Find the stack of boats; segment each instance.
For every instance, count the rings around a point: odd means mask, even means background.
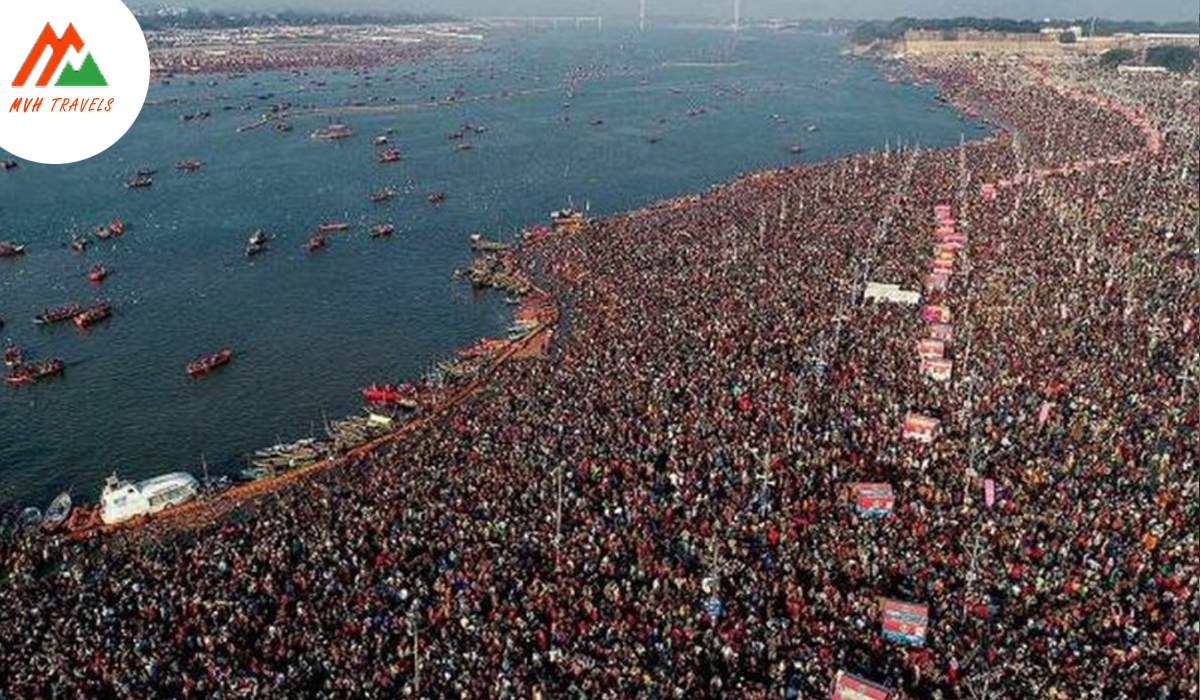
[[[239,479],[244,481],[255,480],[274,475],[280,471],[305,466],[316,462],[328,456],[323,445],[313,438],[306,438],[290,443],[283,443],[255,451],[250,456],[247,462],[248,466],[239,473]]]
[[[352,415],[345,418],[331,421],[328,428],[335,450],[343,450],[352,449],[383,435],[390,427],[390,423],[386,424],[368,415]]]
[[[501,241],[488,239],[483,238],[481,234],[472,232],[469,236],[472,251],[479,252],[497,252],[506,250],[509,246]]]
[[[489,252],[478,255],[473,259],[470,267],[465,270],[460,270],[456,274],[469,280],[473,286],[480,288],[490,287],[500,289],[515,295],[522,295],[528,293],[531,288],[530,283],[514,270],[510,260],[498,254]]]
[[[330,123],[329,125],[319,128],[311,133],[313,139],[330,141],[348,138],[354,135],[354,131],[347,125],[343,123]]]

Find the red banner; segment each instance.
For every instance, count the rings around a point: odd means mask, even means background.
[[[858,483],[853,484],[858,514],[865,517],[871,517],[887,515],[892,512],[895,502],[895,496],[892,485],[886,483]]]
[[[903,427],[903,438],[928,443],[933,441],[934,431],[940,422],[936,419],[918,414],[911,413],[906,416]]]
[[[939,359],[944,357],[945,345],[944,341],[933,339],[923,339],[918,341],[917,348],[918,355],[923,359]]]
[[[887,700],[890,693],[889,689],[849,673],[839,671],[835,677],[829,700]]]
[[[935,323],[930,325],[928,330],[930,338],[943,341],[951,341],[953,338],[953,326],[948,324]]]
[[[881,599],[882,615],[882,633],[885,638],[914,646],[924,646],[928,625],[928,605],[908,603],[890,599]]]
[[[936,358],[923,358],[921,364],[921,371],[926,376],[937,381],[943,382],[951,380],[953,363],[951,360]]]

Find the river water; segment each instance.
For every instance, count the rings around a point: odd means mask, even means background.
[[[616,213],[668,197],[698,191],[747,171],[832,158],[903,141],[936,148],[981,135],[983,127],[935,101],[932,89],[886,81],[874,65],[842,56],[839,38],[806,34],[667,29],[643,32],[607,28],[497,32],[453,55],[357,74],[348,70],[203,76],[152,85],[140,119],[116,146],[87,161],[64,167],[28,164],[0,175],[0,238],[28,244],[24,258],[0,261],[0,335],[21,344],[30,358],[60,356],[69,363],[64,377],[23,388],[0,387],[0,503],[43,503],[61,489],[94,501],[104,476],[115,470],[133,479],[180,469],[198,473],[202,454],[214,472],[232,471],[248,450],[318,431],[323,419],[357,411],[359,388],[370,382],[412,378],[459,347],[505,330],[510,312],[499,293],[474,294],[450,275],[469,262],[468,231],[504,237],[571,201],[595,214]],[[85,304],[103,296],[116,306],[113,319],[85,333],[69,325],[39,329],[29,320],[43,309],[74,299]],[[131,225],[123,238],[97,242],[78,256],[65,243],[115,216]],[[305,235],[324,219],[346,219],[355,225],[315,256],[300,247]],[[225,346],[237,352],[232,365],[198,381],[185,376],[188,361]],[[237,132],[280,101],[301,105],[287,133],[267,128]],[[371,138],[388,130],[405,157],[397,164],[376,163]],[[309,132],[339,117],[357,133],[337,143],[315,142]],[[245,238],[257,227],[276,235],[269,252],[249,261],[242,254]],[[123,180],[144,165],[157,168],[153,188],[126,191]],[[446,135],[466,122],[487,130],[465,137],[475,148],[460,153]],[[85,280],[85,270],[100,261],[114,272],[99,288]],[[399,229],[390,240],[370,240],[368,225],[387,220]],[[369,192],[389,184],[400,194],[386,205],[368,202]],[[171,164],[187,157],[205,162],[198,173],[177,172]],[[426,195],[440,189],[448,198],[435,208]],[[212,117],[184,122],[179,116],[202,111]]]

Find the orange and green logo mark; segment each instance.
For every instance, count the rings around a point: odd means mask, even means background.
[[[18,72],[12,84],[15,88],[24,86],[41,57],[47,48],[51,49],[51,56],[35,84],[38,87],[46,87],[58,69],[69,48],[74,48],[77,52],[81,52],[85,44],[73,24],[69,24],[61,38],[56,34],[48,22]],[[108,85],[97,64],[89,51],[78,71],[67,61],[55,83],[55,87],[99,87]]]

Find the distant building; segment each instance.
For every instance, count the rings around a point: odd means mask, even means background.
[[[970,52],[993,53],[1046,53],[1061,51],[1057,34],[1041,33],[1022,33],[990,32],[971,29],[958,29],[945,31],[923,30],[908,30],[903,36],[901,49],[906,53],[965,53]]]
[[[1098,53],[1115,48],[1126,48],[1139,52],[1150,46],[1167,45],[1200,46],[1200,34],[1151,33],[1141,34],[1118,33],[1111,36],[1085,36],[1083,26],[1051,26],[1043,28],[1037,33],[1014,33],[981,31],[972,29],[930,30],[908,30],[896,47],[900,52],[915,54],[948,53],[1020,53],[1025,54]],[[1060,42],[1060,35],[1072,33],[1077,41],[1068,43]]]
[[[1146,46],[1165,45],[1194,46],[1200,46],[1200,34],[1153,33],[1137,34],[1137,36]]]
[[[1126,65],[1118,65],[1117,72],[1123,74],[1164,74],[1168,72],[1167,68],[1160,66]]]

